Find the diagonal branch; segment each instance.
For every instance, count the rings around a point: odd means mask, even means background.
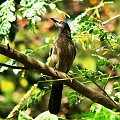
[[[25,67],[30,68],[30,70],[34,69],[38,71],[39,72],[40,72],[49,76],[51,76],[55,78],[69,78],[69,80],[64,81],[64,84],[68,86],[78,92],[87,97],[91,100],[104,106],[110,109],[117,109],[115,110],[120,111],[120,104],[116,103],[117,105],[117,106],[107,97],[104,95],[90,88],[85,86],[85,85],[74,79],[72,79],[66,74],[62,72],[60,72],[56,70],[53,69],[55,68],[50,67],[42,62],[38,60],[24,54],[19,52],[19,51],[16,50],[11,48],[9,50],[8,47],[2,44],[0,44],[0,54],[2,54],[15,60],[16,60],[24,65]]]

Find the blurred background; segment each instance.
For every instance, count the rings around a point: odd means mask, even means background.
[[[118,54],[120,51],[114,51],[110,52],[107,48],[111,47],[107,43],[103,43],[99,40],[98,36],[94,36],[94,41],[91,41],[91,36],[87,33],[84,34],[84,31],[88,31],[86,29],[81,31],[76,32],[74,26],[75,21],[81,14],[85,12],[87,8],[91,8],[97,6],[102,0],[63,0],[55,2],[53,1],[48,1],[49,4],[51,2],[55,3],[48,7],[46,5],[46,14],[41,15],[41,19],[36,26],[32,26],[29,21],[29,20],[24,17],[22,17],[13,22],[13,26],[9,35],[10,37],[9,43],[11,47],[16,49],[41,61],[45,63],[48,61],[49,53],[53,43],[57,37],[59,31],[55,27],[53,22],[49,18],[53,17],[62,20],[66,20],[69,24],[71,28],[73,40],[76,46],[77,54],[71,69],[69,73],[72,77],[79,77],[78,80],[88,86],[99,91],[100,91],[91,81],[84,78],[84,74],[94,74],[95,80],[100,80],[98,83],[99,84],[106,89],[108,93],[119,101],[119,97],[115,97],[115,94],[119,92],[120,88],[118,89],[113,89],[116,85],[118,88],[120,83],[119,80],[120,72],[119,67],[115,68],[113,66],[119,63]],[[32,70],[27,71],[21,70],[13,70],[9,68],[1,67],[0,72],[0,118],[6,118],[9,113],[20,100],[23,96],[33,85],[39,81],[38,87],[34,91],[33,95],[37,93],[41,93],[37,98],[37,102],[30,104],[33,100],[31,96],[27,102],[29,101],[30,108],[27,106],[26,112],[34,118],[39,114],[47,110],[47,106],[50,94],[51,84],[50,82],[42,82],[45,80],[49,79],[49,77]],[[61,109],[59,116],[66,118],[70,118],[70,116],[81,112],[89,110],[93,102],[79,94],[75,92],[71,89],[69,87],[65,86],[63,91],[63,95]],[[120,13],[120,0],[113,0],[113,3],[106,4],[98,9],[100,16],[92,15],[95,11],[90,10],[83,18],[85,18],[80,22],[82,23],[89,18],[96,18],[104,22],[117,15]],[[107,32],[113,32],[116,36],[120,35],[120,17],[104,24],[104,28],[100,28]],[[14,61],[0,54],[0,62],[9,64],[22,66],[21,64]],[[98,60],[100,54],[103,57],[102,62]],[[17,9],[20,9],[19,1],[18,1]],[[70,16],[65,18],[65,13]],[[114,48],[115,50],[118,46],[118,43]],[[114,40],[111,44],[115,44]],[[98,75],[98,72],[101,72],[100,75]],[[69,97],[73,95],[73,98]],[[29,104],[25,103],[25,106]],[[103,2],[108,2],[107,0]],[[12,29],[14,29],[13,34]],[[65,12],[61,12],[61,10]]]

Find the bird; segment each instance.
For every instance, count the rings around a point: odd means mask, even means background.
[[[50,63],[52,66],[53,67],[57,70],[65,73],[68,73],[75,58],[76,54],[76,49],[71,37],[71,31],[69,26],[68,23],[62,20],[59,20],[54,18],[50,18],[54,23],[58,30],[58,37],[56,41],[54,42],[51,52],[50,59]],[[61,104],[62,94],[63,86],[63,82],[61,81],[53,81],[52,86],[50,98],[49,102],[48,109],[51,114],[57,114],[59,112]]]

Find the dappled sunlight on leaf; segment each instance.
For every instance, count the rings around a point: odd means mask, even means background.
[[[27,82],[26,78],[21,78],[20,80],[20,84],[23,88],[28,86],[28,80]]]
[[[0,80],[1,86],[1,90],[4,92],[13,92],[15,89],[14,83],[12,81],[8,80]]]

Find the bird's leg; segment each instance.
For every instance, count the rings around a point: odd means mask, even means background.
[[[55,67],[53,67],[54,70],[57,76],[58,76],[58,72],[57,72]]]

